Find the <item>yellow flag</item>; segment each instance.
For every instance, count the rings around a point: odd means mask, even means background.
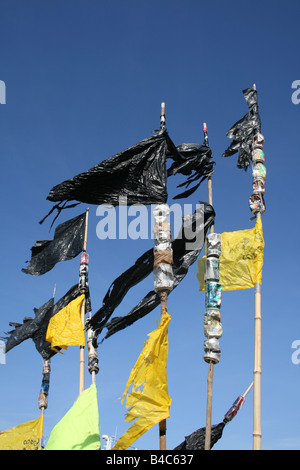
[[[126,406],[129,410],[126,416],[125,420],[129,422],[136,420],[133,424],[120,438],[115,445],[113,450],[125,450],[143,434],[147,431],[154,425],[163,420],[169,417],[169,409],[171,404],[171,400],[168,393],[167,382],[167,374],[168,338],[168,326],[171,318],[167,311],[162,317],[159,327],[147,336],[149,337],[131,373],[122,398],[122,402],[127,394]],[[128,393],[129,387],[133,385],[132,391]]]
[[[10,429],[6,431],[0,432],[0,450],[38,450],[38,446],[39,438],[42,437],[42,418],[40,418],[26,422]]]
[[[257,218],[255,227],[251,229],[231,232],[225,232],[221,234],[221,251],[219,269],[219,282],[222,286],[222,290],[234,290],[252,288],[257,282],[261,283],[262,279],[262,273],[264,249],[264,243],[261,218]],[[205,291],[204,271],[205,267],[205,257],[198,260],[198,271],[197,275],[200,285],[200,290]]]
[[[81,319],[81,305],[85,298],[84,294],[83,294],[72,301],[52,317],[49,322],[45,340],[51,343],[51,348],[54,349],[58,347],[63,349],[67,349],[67,346],[85,346],[85,341],[84,328]]]

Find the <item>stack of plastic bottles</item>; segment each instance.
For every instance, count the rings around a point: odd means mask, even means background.
[[[204,316],[204,333],[207,339],[204,342],[204,349],[205,353],[203,359],[207,362],[217,364],[220,360],[221,352],[219,343],[219,339],[222,335],[222,329],[220,309],[221,305],[222,286],[219,282],[219,258],[221,254],[221,234],[211,233],[207,237],[207,253],[205,269],[206,297],[206,312]]]
[[[253,145],[252,158],[252,166],[253,188],[253,192],[249,200],[249,205],[250,209],[253,214],[261,213],[261,214],[265,212],[265,204],[264,200],[265,186],[266,173],[265,160],[265,156],[263,150],[264,140],[264,136],[259,133],[256,138]]]

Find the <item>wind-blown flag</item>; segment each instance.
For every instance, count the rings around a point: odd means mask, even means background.
[[[99,417],[96,385],[92,384],[89,389],[85,390],[77,399],[73,406],[54,428],[51,433],[44,450],[99,450],[101,446],[99,431]]]
[[[231,232],[225,232],[221,234],[221,251],[219,269],[219,281],[222,286],[222,290],[234,290],[245,289],[254,287],[257,282],[261,283],[262,277],[263,258],[264,252],[264,242],[261,218],[257,218],[255,228]],[[204,272],[205,268],[205,257],[198,260],[198,270],[197,277],[199,281],[201,291],[205,290]]]
[[[125,450],[142,435],[154,425],[163,420],[169,417],[169,411],[171,404],[171,400],[168,393],[167,380],[168,335],[168,327],[171,317],[166,311],[162,316],[160,324],[157,329],[148,335],[149,337],[135,365],[130,374],[122,400],[122,403],[126,395],[126,408],[129,409],[125,419],[129,422],[136,420],[131,426],[118,440],[112,450]],[[129,393],[129,386],[133,386],[132,391]]]
[[[245,393],[243,395],[239,395],[227,412],[224,416],[223,421],[216,425],[211,426],[211,437],[210,448],[212,448],[217,441],[222,437],[224,428],[236,415],[243,405],[245,401],[245,397],[253,386],[253,381],[252,383]],[[185,437],[184,441],[178,446],[173,449],[175,450],[205,450],[205,444],[206,428],[202,427],[191,434]]]
[[[99,336],[105,327],[108,331],[105,337],[106,338],[130,325],[150,312],[160,304],[160,299],[159,294],[152,290],[126,315],[122,317],[116,317],[109,321],[115,310],[130,289],[140,282],[153,272],[153,262],[154,260],[153,247],[136,260],[135,264],[128,269],[114,280],[104,298],[102,307],[86,322]],[[215,213],[213,207],[206,203],[199,203],[202,205],[192,214],[185,216],[178,237],[172,241],[173,256],[174,290],[188,273],[189,268],[197,259],[203,247],[207,232],[209,228],[214,222]],[[192,241],[193,249],[187,247]],[[195,238],[191,240],[191,232]]]
[[[246,170],[250,164],[252,157],[252,150],[253,140],[255,136],[261,130],[261,121],[260,119],[257,101],[257,91],[253,89],[248,88],[242,91],[250,111],[245,116],[233,125],[226,134],[228,138],[232,139],[232,142],[225,152],[223,153],[223,157],[228,157],[238,152],[239,152],[237,167]]]
[[[195,187],[175,197],[178,198],[186,197],[195,191],[203,179],[213,172],[212,150],[205,145],[193,144],[182,144],[176,148],[168,135],[167,131],[164,127],[153,135],[139,142],[133,146],[105,160],[89,170],[59,184],[52,188],[47,197],[48,201],[59,202],[50,212],[55,208],[61,211],[65,207],[59,207],[61,203],[73,200],[90,204],[108,204],[116,206],[124,201],[127,205],[140,204],[150,204],[165,203],[168,197],[166,185],[167,177],[179,173],[190,176],[186,182],[179,185],[188,187],[194,182],[200,180]],[[171,166],[167,171],[166,164],[167,159],[174,160]]]
[[[52,315],[54,303],[54,299],[52,298],[38,309],[34,309],[35,317],[36,318],[26,317],[23,319],[23,323],[10,322],[9,325],[15,328],[7,333],[8,337],[2,338],[5,342],[6,353],[16,346],[20,344],[24,341],[30,338],[34,338],[36,335],[39,336],[45,322],[48,324],[48,318]],[[46,353],[48,350],[49,344],[45,342],[45,336],[42,343],[43,345],[42,351],[43,349]],[[49,351],[49,355],[48,360],[56,352]]]
[[[74,285],[54,306],[54,298],[51,299],[38,309],[34,309],[35,314],[35,318],[24,317],[23,324],[10,322],[9,325],[15,327],[15,329],[7,333],[9,336],[5,338],[1,338],[6,342],[6,352],[7,352],[27,339],[32,338],[38,351],[45,360],[49,359],[58,352],[51,348],[51,343],[46,340],[46,335],[49,323],[52,317],[64,309],[68,305],[82,295],[78,285]],[[91,305],[89,291],[86,295],[86,312],[91,312]]]
[[[41,417],[21,424],[6,431],[0,432],[0,450],[38,450],[38,446],[39,440],[42,436],[42,422]]]
[[[73,259],[83,250],[83,246],[85,227],[86,212],[76,217],[61,224],[56,228],[53,241],[37,241],[31,249],[32,255],[30,262],[26,269],[22,269],[24,273],[38,276],[44,274],[49,271],[59,262]]]
[[[58,348],[65,349],[69,346],[85,346],[85,342],[84,327],[81,318],[81,312],[82,304],[85,298],[84,293],[69,303],[51,318],[49,322],[46,334],[46,339],[51,345],[51,349],[55,350]]]

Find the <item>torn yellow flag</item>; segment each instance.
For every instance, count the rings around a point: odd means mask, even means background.
[[[42,435],[42,421],[40,416],[39,418],[21,424],[6,431],[0,432],[0,450],[38,450],[38,445],[39,439]]]
[[[85,341],[84,328],[81,319],[81,308],[82,304],[85,299],[85,295],[82,294],[67,305],[52,317],[49,322],[46,335],[46,341],[51,342],[51,348],[54,349],[58,347],[63,349],[67,349],[67,346],[85,346]]]
[[[154,425],[163,420],[169,417],[169,409],[171,404],[171,400],[168,393],[167,382],[168,333],[168,326],[171,318],[167,311],[162,317],[159,327],[147,336],[149,337],[131,373],[122,398],[122,402],[127,394],[126,407],[129,411],[126,415],[125,420],[129,422],[136,420],[133,424],[120,438],[116,443],[113,450],[125,450],[143,434],[147,431]],[[128,392],[130,385],[133,385],[132,391]]]
[[[257,218],[255,228],[231,232],[225,232],[221,234],[221,251],[219,269],[219,282],[222,286],[222,290],[234,290],[252,288],[257,282],[261,283],[262,279],[262,273],[264,249],[264,243],[261,218]],[[204,273],[206,256],[198,260],[198,270],[197,277],[200,284],[200,290],[204,292],[205,288]]]

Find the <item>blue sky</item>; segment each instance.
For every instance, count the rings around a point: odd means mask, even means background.
[[[0,78],[6,85],[6,104],[0,107],[0,149],[1,161],[0,190],[2,206],[1,241],[2,257],[0,333],[7,331],[9,321],[21,321],[50,298],[55,284],[57,300],[78,280],[79,258],[58,265],[49,273],[36,278],[21,273],[35,240],[52,238],[48,222],[41,226],[37,223],[53,206],[45,199],[52,187],[147,137],[160,125],[160,102],[166,101],[167,129],[175,144],[203,141],[202,123],[207,121],[210,143],[216,164],[213,180],[213,202],[216,213],[215,230],[219,232],[252,228],[248,200],[252,190],[251,171],[246,173],[236,168],[236,156],[225,159],[220,156],[230,143],[225,132],[248,111],[241,91],[256,82],[264,137],[267,173],[263,226],[266,245],[262,292],[262,449],[300,449],[298,396],[300,364],[292,363],[293,342],[299,340],[298,237],[299,118],[300,106],[292,102],[292,83],[300,78],[298,54],[300,5],[298,1],[193,1],[164,0],[134,1],[70,0],[34,1],[2,0],[0,22],[1,59]],[[172,450],[187,435],[205,424],[207,365],[203,360],[203,318],[205,311],[204,293],[200,294],[195,263],[180,286],[170,295],[168,303],[171,320],[169,331],[168,385],[172,403],[167,424],[167,447]],[[254,291],[223,292],[221,313],[222,317],[221,359],[214,372],[212,422],[218,423],[237,396],[246,390],[253,378],[254,320]],[[125,408],[118,400],[146,339],[161,316],[157,308],[145,318],[105,341],[99,348],[100,371],[97,377],[101,434],[121,436],[128,426],[124,420]],[[39,416],[38,399],[42,376],[42,361],[30,339],[8,353],[5,366],[0,364],[0,431]],[[111,282],[154,244],[152,240],[98,240],[96,206],[90,206],[88,245],[93,313],[99,308]],[[79,350],[70,347],[66,354],[53,357],[49,401],[45,417],[45,438],[78,397]],[[213,449],[252,449],[253,395],[251,391],[241,411],[225,429],[223,437]],[[127,295],[115,315],[125,315],[154,285],[150,276]],[[158,429],[157,425],[135,443],[138,449],[158,449]],[[185,202],[195,204],[200,200],[207,201],[207,183]],[[168,185],[170,205],[179,181],[174,178]],[[83,211],[86,205],[60,216],[61,222]],[[86,373],[86,387],[90,385],[90,375]]]

